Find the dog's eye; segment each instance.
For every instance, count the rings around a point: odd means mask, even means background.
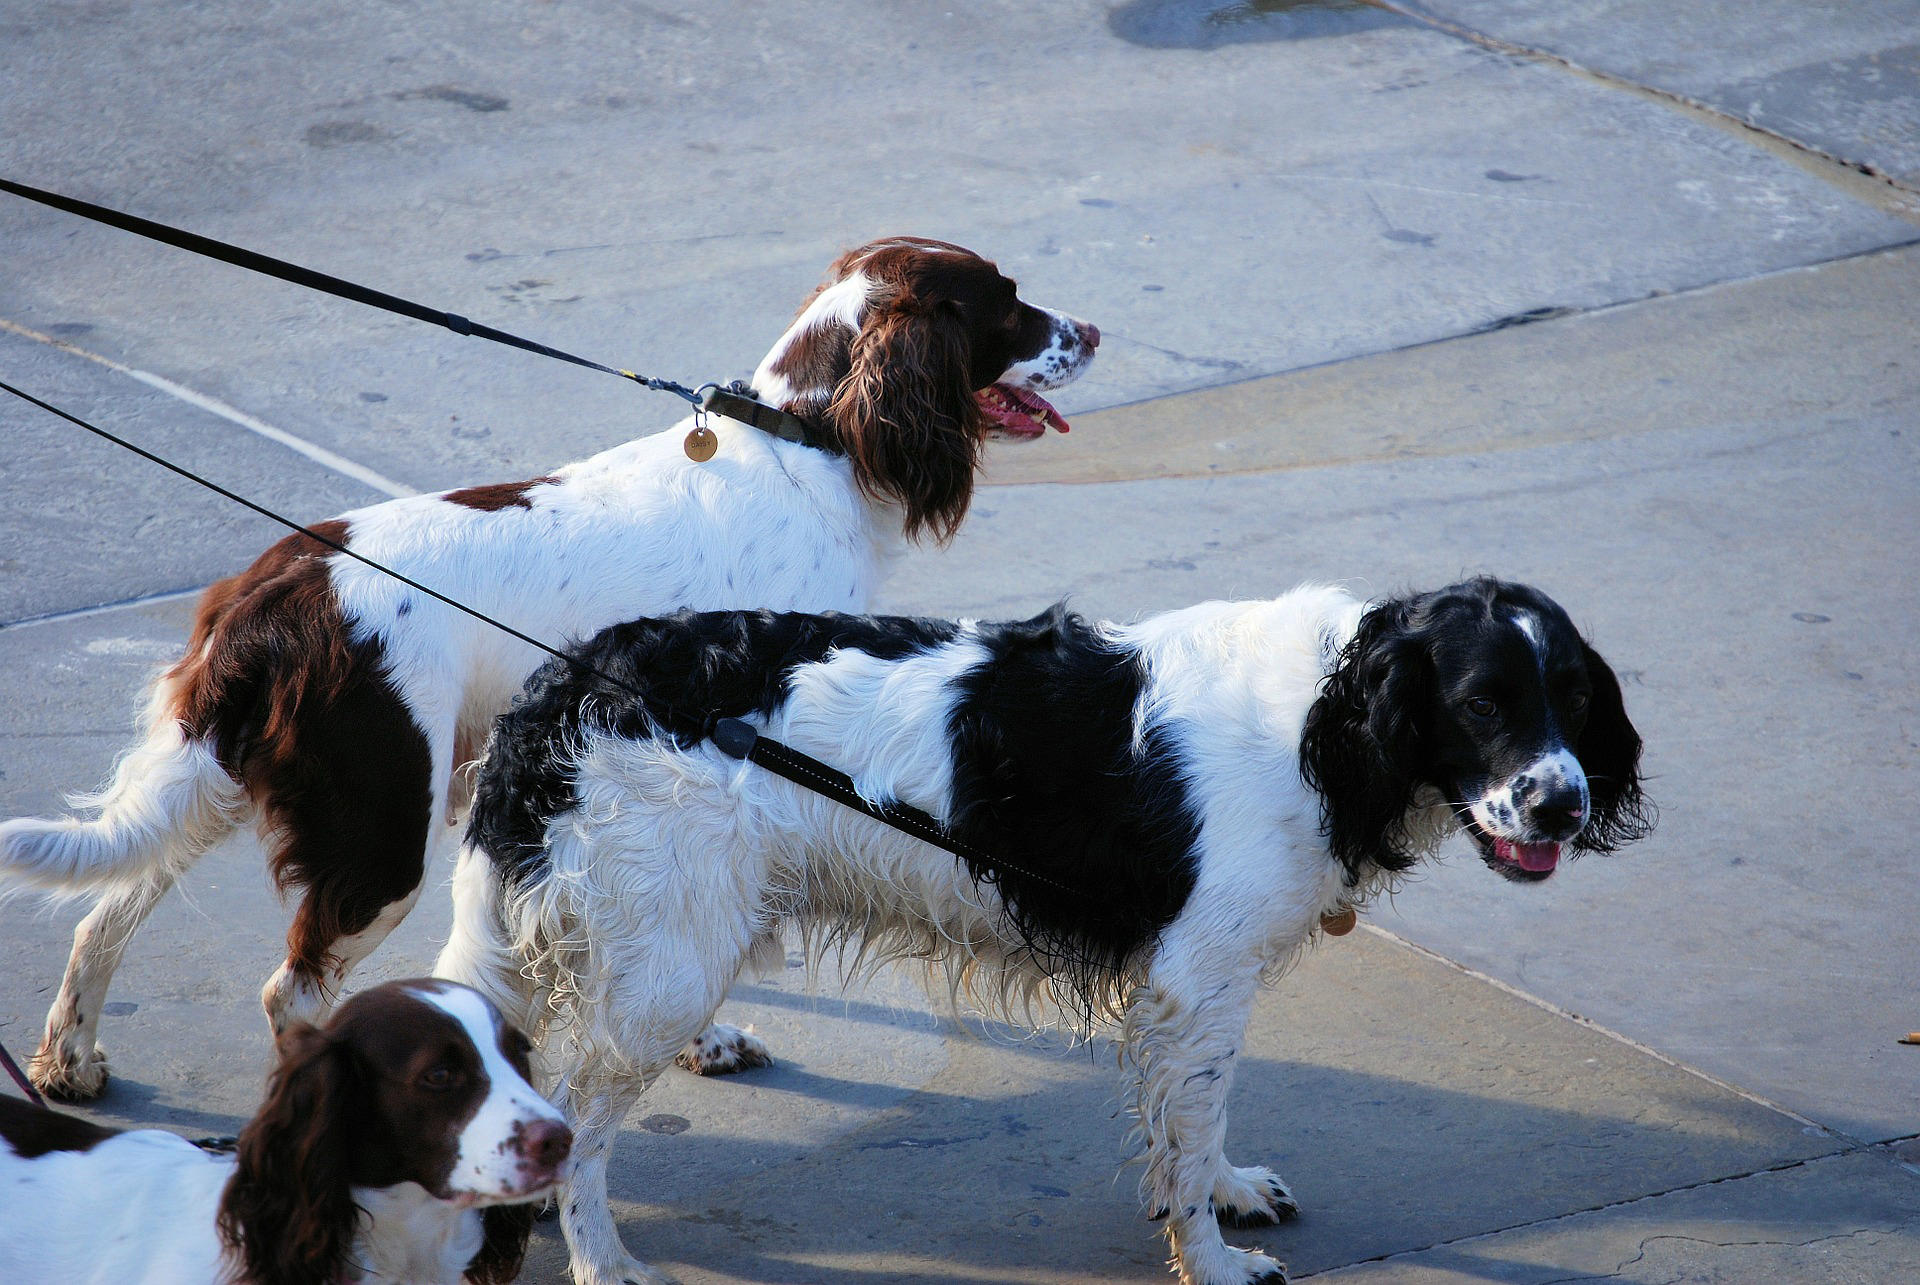
[[[1474,715],[1484,718],[1492,717],[1499,711],[1495,702],[1489,698],[1483,697],[1472,697],[1467,702],[1467,707]]]
[[[442,1065],[430,1068],[419,1077],[419,1086],[434,1091],[443,1091],[455,1087],[459,1079],[458,1073],[450,1067]]]
[[[1590,700],[1590,692],[1579,690],[1570,694],[1568,700],[1570,709],[1575,712],[1584,712],[1588,707]]]

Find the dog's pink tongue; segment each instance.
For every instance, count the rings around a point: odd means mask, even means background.
[[[1523,843],[1497,839],[1496,844],[1497,855],[1514,862],[1529,872],[1540,872],[1551,871],[1556,867],[1560,853],[1560,846],[1557,842]]]
[[[1038,436],[1051,426],[1063,434],[1069,431],[1069,424],[1050,403],[1030,391],[1005,384],[995,384],[974,394],[979,407],[992,424],[1000,431],[1019,436]]]

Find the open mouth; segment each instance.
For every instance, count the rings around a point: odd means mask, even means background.
[[[1032,438],[1042,435],[1050,427],[1062,433],[1069,432],[1069,424],[1050,403],[1032,392],[1006,384],[994,384],[975,393],[977,404],[989,422],[989,430],[1005,436],[1020,438]]]
[[[1557,867],[1563,846],[1558,842],[1521,842],[1489,834],[1478,826],[1470,816],[1463,816],[1464,827],[1479,849],[1483,859],[1489,866],[1508,878],[1523,881],[1539,881],[1549,877]]]

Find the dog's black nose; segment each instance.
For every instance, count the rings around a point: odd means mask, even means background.
[[[1579,833],[1585,822],[1585,808],[1579,791],[1571,788],[1553,790],[1532,804],[1530,809],[1531,819],[1536,829],[1556,839],[1567,839]]]

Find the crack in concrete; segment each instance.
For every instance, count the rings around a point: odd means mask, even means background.
[[[1539,1285],[1571,1285],[1575,1282],[1613,1279],[1645,1259],[1649,1245],[1662,1240],[1676,1241],[1718,1248],[1755,1247],[1790,1247],[1803,1248],[1828,1242],[1851,1239],[1858,1236],[1891,1234],[1899,1229],[1887,1227],[1868,1227],[1804,1240],[1763,1239],[1753,1240],[1720,1241],[1705,1237],[1671,1233],[1659,1233],[1642,1238],[1635,1254],[1617,1265],[1612,1271],[1604,1273],[1587,1273],[1540,1282]],[[1687,1279],[1687,1274],[1673,1278],[1667,1285]]]
[[[1440,1240],[1427,1245],[1361,1258],[1295,1279],[1304,1280],[1349,1267],[1388,1262],[1573,1219],[1772,1174],[1790,1172],[1817,1164],[1882,1150],[1903,1138],[1881,1143],[1859,1143],[1836,1151],[1772,1164],[1745,1171],[1588,1206],[1545,1217]],[[1612,1273],[1570,1277],[1541,1285],[1563,1285],[1564,1281],[1608,1279],[1644,1257],[1645,1245],[1662,1238],[1695,1240],[1699,1243],[1729,1246],[1811,1244],[1868,1233],[1889,1234],[1898,1228],[1868,1227],[1802,1241],[1753,1241],[1721,1242],[1673,1233],[1654,1233],[1641,1240],[1641,1253],[1617,1266]]]
[[[1679,108],[1685,114],[1715,128],[1745,138],[1817,178],[1882,211],[1913,222],[1920,222],[1920,191],[1866,162],[1852,161],[1680,93],[1588,67],[1558,53],[1510,41],[1426,11],[1423,6],[1404,0],[1367,0],[1372,4],[1430,28],[1500,54],[1556,65],[1594,83]]]

